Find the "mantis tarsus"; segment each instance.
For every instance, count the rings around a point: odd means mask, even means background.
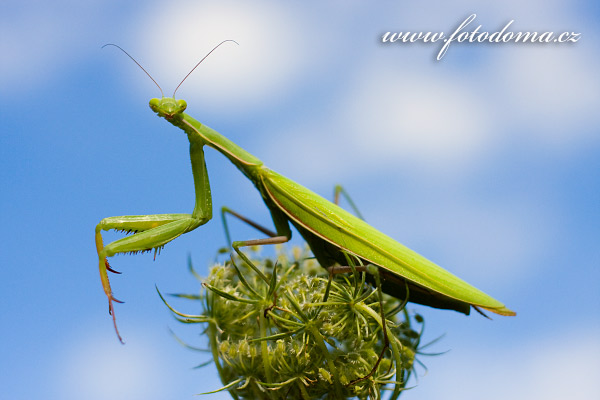
[[[256,187],[269,210],[276,232],[258,228],[269,238],[233,242],[232,247],[243,257],[240,247],[284,243],[290,240],[292,234],[289,224],[293,225],[307,242],[319,263],[326,268],[347,265],[346,255],[352,255],[364,265],[372,264],[378,267],[383,291],[398,298],[437,308],[454,310],[468,315],[471,308],[487,310],[500,315],[510,316],[517,315],[502,303],[463,281],[444,269],[377,230],[364,221],[295,182],[267,168],[263,162],[219,133],[184,113],[187,106],[186,101],[174,99],[177,88],[172,97],[152,98],[149,103],[151,109],[159,116],[185,132],[188,136],[195,189],[195,207],[191,214],[163,214],[113,217],[103,219],[96,227],[95,234],[102,285],[109,302],[109,309],[114,318],[113,302],[117,302],[110,287],[107,271],[111,271],[107,258],[119,253],[135,253],[160,249],[168,242],[207,223],[212,217],[212,201],[204,154],[205,145],[215,149],[231,161]],[[111,229],[136,233],[103,246],[101,231]],[[149,74],[128,53],[122,50],[156,83]],[[196,65],[192,71],[205,59],[207,55]],[[120,338],[115,321],[115,330]]]

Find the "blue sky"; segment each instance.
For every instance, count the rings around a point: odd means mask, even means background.
[[[269,167],[330,198],[334,184],[343,183],[370,223],[517,310],[518,317],[486,319],[412,306],[427,318],[426,340],[446,334],[433,351],[451,351],[439,357],[422,359],[429,372],[420,371],[416,388],[404,394],[404,398],[488,399],[523,398],[562,399],[577,391],[579,400],[597,398],[600,367],[600,246],[600,70],[598,6],[592,1],[464,2],[342,2],[284,4],[280,2],[146,2],[135,5],[116,1],[50,2],[23,1],[5,6],[0,19],[0,150],[3,276],[0,349],[4,366],[0,381],[4,397],[12,399],[183,399],[220,386],[213,368],[191,370],[207,357],[181,348],[168,331],[199,344],[198,331],[176,324],[156,294],[154,284],[165,292],[193,292],[198,286],[185,270],[188,254],[203,273],[225,239],[218,219],[168,245],[154,263],[151,255],[116,257],[111,264],[124,274],[112,279],[115,296],[127,302],[116,309],[126,346],[117,343],[98,276],[92,230],[101,218],[115,215],[190,212],[194,203],[186,136],[149,111],[147,101],[160,95],[151,81],[119,51],[99,46],[113,42],[129,50],[169,94],[195,63],[220,41],[233,38],[241,44],[221,47],[184,84],[176,95],[187,100],[189,113],[262,159]],[[442,61],[435,60],[440,44],[382,44],[377,41],[385,31],[450,31],[472,13],[484,31],[495,32],[514,19],[512,31],[574,31],[582,34],[577,44],[452,44]],[[215,210],[226,205],[268,225],[269,214],[251,184],[218,153],[206,152]],[[256,232],[234,225],[236,239],[256,238]]]

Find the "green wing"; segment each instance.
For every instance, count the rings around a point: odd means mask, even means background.
[[[289,218],[319,237],[348,252],[430,290],[463,302],[503,315],[517,315],[500,302],[465,282],[429,260],[384,234],[338,206],[291,180],[265,167],[262,176],[263,184],[269,197]]]

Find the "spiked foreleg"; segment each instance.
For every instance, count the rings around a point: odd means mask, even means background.
[[[209,218],[195,218],[190,214],[160,214],[156,215],[134,216],[125,216],[105,218],[96,226],[95,239],[99,260],[99,268],[103,289],[109,301],[109,312],[114,316],[113,301],[120,302],[113,295],[108,276],[107,271],[115,272],[109,265],[107,258],[120,253],[134,253],[160,249],[165,244],[207,222]],[[132,232],[136,234],[117,240],[104,247],[102,238],[101,231],[112,229],[117,231]],[[121,338],[117,330],[117,335]]]

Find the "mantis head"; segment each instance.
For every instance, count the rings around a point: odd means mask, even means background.
[[[183,112],[187,108],[187,103],[183,100],[177,100],[174,98],[162,97],[161,99],[155,98],[151,99],[149,103],[150,108],[159,116],[169,120]]]
[[[161,99],[155,98],[151,99],[149,103],[151,109],[159,116],[169,120],[180,114],[186,109],[187,105],[184,100],[177,100],[174,98],[177,91],[182,84],[199,65],[214,51],[220,46],[225,43],[228,42],[238,43],[233,40],[224,40],[216,46],[194,66],[190,72],[186,75],[173,92],[173,97],[165,98],[162,89],[150,74],[126,51],[116,44],[109,43],[101,47],[111,46],[116,47],[129,57],[134,63],[138,65],[149,78],[154,82],[161,92]]]

